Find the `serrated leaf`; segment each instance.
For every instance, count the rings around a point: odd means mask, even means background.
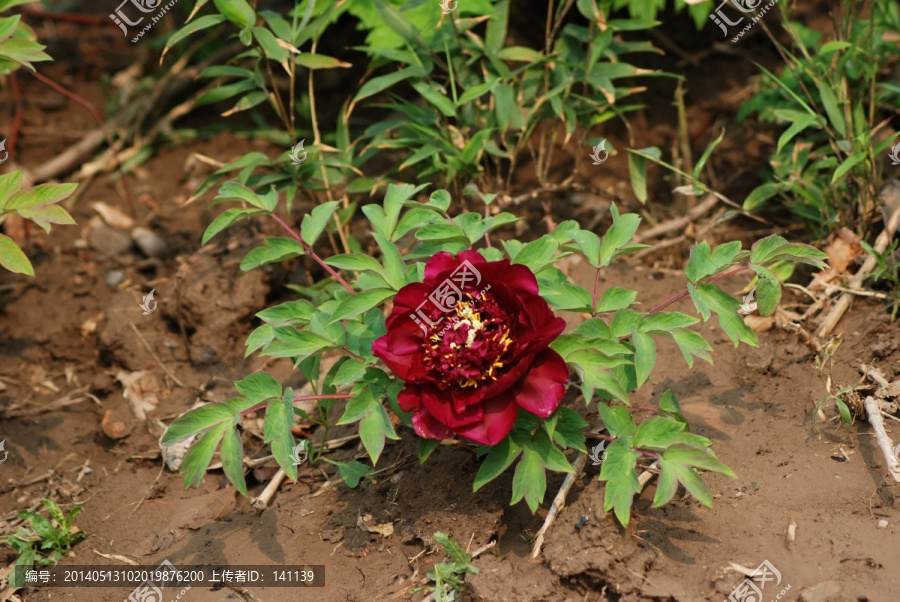
[[[184,485],[186,489],[192,485],[196,486],[200,485],[216,449],[223,438],[227,430],[234,429],[231,420],[214,425],[197,442],[193,444],[184,458],[181,469],[185,476]]]
[[[684,423],[669,418],[657,417],[651,417],[640,424],[635,433],[633,446],[642,449],[665,449],[674,444],[678,441],[678,436],[684,431],[685,427]]]
[[[636,431],[636,426],[630,413],[626,407],[618,405],[610,407],[605,402],[598,402],[598,409],[605,426],[612,437],[619,439],[631,446],[634,434]]]
[[[282,387],[278,380],[268,373],[262,372],[258,372],[238,381],[235,382],[235,388],[253,404],[257,404],[272,398],[280,398],[282,394]]]
[[[639,456],[638,452],[631,450],[628,444],[621,440],[617,440],[608,446],[605,452],[606,458],[603,462],[599,479],[606,482],[603,507],[605,512],[614,509],[616,516],[622,525],[626,527],[630,520],[630,512],[635,494],[640,492],[640,486],[634,466]]]

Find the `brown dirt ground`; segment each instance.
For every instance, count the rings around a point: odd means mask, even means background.
[[[227,160],[249,149],[247,142],[224,135],[157,154],[129,182],[138,201],[138,221],[164,237],[169,251],[158,260],[147,260],[133,249],[111,258],[84,244],[95,200],[124,208],[121,188],[102,176],[83,188],[72,212],[80,228],[55,228],[51,237],[36,235],[30,250],[36,269],[36,278],[0,277],[0,436],[10,453],[0,470],[0,517],[7,521],[43,496],[86,508],[77,523],[89,536],[63,564],[104,565],[115,563],[94,553],[127,555],[141,564],[324,564],[327,586],[320,590],[249,588],[256,601],[422,599],[408,592],[443,555],[433,542],[434,531],[446,531],[473,550],[495,539],[498,547],[474,561],[481,573],[467,577],[469,598],[488,601],[721,600],[742,580],[729,562],[754,568],[767,559],[779,570],[790,601],[814,586],[835,591],[813,599],[896,601],[900,486],[888,479],[868,426],[813,425],[814,405],[825,396],[825,375],[844,385],[856,382],[859,362],[876,362],[890,379],[900,377],[900,323],[890,324],[879,307],[859,302],[839,326],[844,338],[831,367],[818,374],[809,348],[795,334],[775,329],[760,335],[760,348],[734,348],[712,321],[699,327],[714,347],[715,366],[700,363],[690,370],[676,348],[662,345],[654,377],[633,398],[637,404],[653,403],[669,388],[677,395],[695,432],[713,440],[716,453],[740,477],[704,476],[717,499],[711,510],[682,495],[664,508],[652,509],[653,481],[635,503],[633,523],[624,530],[602,512],[602,490],[591,463],[569,494],[569,505],[548,534],[541,563],[529,560],[530,543],[562,478],[550,478],[547,503],[533,516],[522,503],[510,508],[510,473],[473,494],[471,485],[477,466],[473,447],[460,443],[442,444],[425,465],[419,465],[411,431],[386,447],[376,478],[352,490],[341,484],[332,467],[301,472],[307,483],[285,484],[267,511],[255,511],[213,469],[198,489],[183,490],[181,476],[161,468],[157,442],[163,426],[199,399],[227,399],[233,381],[263,368],[293,387],[303,383],[287,362],[243,357],[243,341],[254,325],[253,313],[286,297],[285,283],[307,281],[309,266],[299,262],[243,276],[239,260],[265,233],[259,225],[240,227],[201,250],[198,237],[212,217],[203,201],[180,208],[205,174],[193,168],[189,153],[197,152]],[[54,113],[39,102],[46,95],[38,82],[24,80],[27,123],[17,160],[26,165],[39,165],[95,126],[75,105]],[[652,265],[613,265],[602,284],[635,288],[648,308],[678,291],[684,280],[665,267],[683,262],[686,246],[680,244]],[[142,422],[128,409],[117,374],[147,369],[154,378],[144,383],[160,400]],[[713,74],[697,86],[718,96],[697,103],[698,123],[711,124],[737,106],[732,78],[722,87]],[[122,600],[131,588],[49,589],[24,590],[22,600]],[[101,107],[104,93],[89,84],[99,67],[75,59],[54,65],[58,76]],[[724,169],[760,152],[760,137],[752,133],[723,142]],[[594,182],[614,191],[627,190],[624,157],[614,157]],[[194,587],[182,600],[240,600],[238,591]],[[395,528],[387,538],[357,528],[358,517],[368,515]],[[663,122],[637,146],[670,142],[672,127]],[[156,289],[159,310],[145,317],[137,304],[150,288]],[[100,427],[106,412],[129,436],[112,441]],[[541,233],[539,203],[520,207],[534,232]],[[115,290],[104,284],[108,269],[121,269],[129,280]],[[720,241],[738,236],[748,242],[763,235],[732,229],[715,233]],[[335,459],[362,458],[364,451],[353,445],[335,452]],[[696,71],[712,74],[731,59],[715,57]],[[552,209],[557,220],[575,210],[563,200]],[[724,286],[737,295],[746,282],[735,278]],[[797,522],[796,542],[785,542],[789,522]],[[268,474],[261,470],[251,492],[258,495]],[[803,304],[806,300],[787,291],[784,304]],[[571,276],[583,284],[588,278],[576,264]],[[315,496],[326,477],[339,483]],[[652,112],[635,122],[652,128]],[[244,434],[249,449],[259,445],[251,434]],[[328,437],[347,435],[352,430],[337,428]],[[703,145],[709,124],[695,134]],[[584,411],[597,424],[595,407]]]

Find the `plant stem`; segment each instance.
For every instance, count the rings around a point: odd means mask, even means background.
[[[703,283],[711,284],[722,280],[730,276],[749,269],[749,264],[744,264],[705,281]],[[689,291],[686,289],[681,292],[650,311],[648,315],[656,313],[688,295]]]
[[[601,268],[597,267],[595,273],[592,296],[592,308],[591,306],[592,313],[596,313],[597,303],[597,296],[598,286],[600,274],[600,269]]]
[[[352,294],[357,293],[333,268],[325,263],[302,239],[287,223],[274,213],[270,213],[271,217],[283,227],[295,240],[301,244],[306,252]]]

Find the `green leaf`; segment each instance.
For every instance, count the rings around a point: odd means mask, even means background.
[[[635,195],[642,204],[646,202],[648,198],[646,178],[647,158],[636,153],[629,148],[628,165],[629,175]],[[651,149],[642,149],[645,151]]]
[[[339,425],[349,424],[359,420],[372,411],[373,407],[378,404],[377,400],[372,390],[371,386],[366,386],[354,397],[348,403],[342,416],[336,424]]]
[[[688,445],[674,445],[667,450],[664,455],[668,460],[685,464],[701,469],[720,473],[737,480],[737,476],[728,466],[721,462],[711,450],[707,449],[708,443],[702,448]],[[682,433],[682,437],[687,433]]]
[[[659,507],[668,503],[673,499],[677,491],[678,482],[676,472],[673,468],[671,463],[663,457],[658,459],[660,471],[656,486],[657,488],[653,503],[653,507]]]
[[[605,266],[609,265],[616,251],[627,244],[631,239],[635,233],[640,223],[640,217],[635,214],[626,214],[619,216],[614,204],[610,209],[613,215],[614,223],[605,234],[602,239],[600,250],[600,265]]]
[[[20,191],[13,195],[7,202],[5,208],[7,212],[18,209],[35,205],[42,205],[56,203],[64,199],[72,194],[78,185],[74,183],[69,184],[43,184],[35,187],[29,190]]]
[[[439,440],[433,439],[420,439],[419,442],[418,457],[421,464],[425,462],[439,445]]]
[[[166,430],[160,442],[163,445],[172,445],[188,438],[211,427],[230,422],[234,419],[234,411],[224,403],[218,402],[205,405],[190,411],[177,418]]]
[[[432,106],[434,107],[444,115],[448,117],[454,117],[456,114],[456,108],[452,101],[442,93],[427,82],[420,80],[411,83],[412,87]]]
[[[289,386],[284,392],[281,398],[273,398],[269,403],[266,410],[264,428],[264,442],[271,445],[272,453],[279,465],[292,480],[297,480],[297,468],[292,458],[295,442],[290,430],[294,423],[293,399],[294,395],[293,391]]]
[[[353,383],[362,379],[366,371],[366,363],[357,359],[351,358],[342,364],[333,378],[332,384],[339,387]]]
[[[866,158],[866,153],[861,151],[846,158],[837,168],[834,173],[830,184],[833,185],[851,169]]]
[[[584,430],[589,425],[579,414],[570,408],[561,407],[556,410],[555,415],[557,419],[552,438],[559,445],[564,449],[575,449],[586,453]]]
[[[309,214],[304,216],[301,225],[301,239],[308,245],[312,247],[325,228],[329,220],[340,204],[340,201],[329,201],[315,207]]]
[[[208,430],[197,442],[193,444],[184,458],[181,469],[185,476],[185,489],[193,485],[198,486],[200,485],[215,451],[226,432],[234,429],[231,421],[218,423]]]
[[[776,148],[776,154],[780,153],[783,147],[795,137],[809,127],[814,126],[818,129],[821,129],[818,115],[811,115],[797,112],[798,113],[791,122],[791,124],[779,138]],[[745,201],[744,208],[748,210],[747,205],[748,201]]]
[[[667,333],[678,328],[683,328],[697,323],[699,320],[692,316],[677,312],[659,312],[652,314],[648,314],[641,319],[638,325],[639,332],[646,333],[654,332]]]
[[[527,243],[515,256],[513,263],[527,266],[535,273],[542,269],[553,262],[553,258],[559,246],[556,240],[548,235],[544,235],[540,239]]]
[[[781,283],[772,271],[762,266],[751,265],[751,269],[759,275],[756,291],[756,298],[758,310],[762,316],[768,316],[773,314],[780,300],[782,292]]]
[[[779,192],[780,187],[778,183],[772,182],[766,182],[751,191],[745,199],[742,208],[750,213],[755,210]]]
[[[555,446],[547,432],[543,430],[539,430],[534,433],[534,438],[531,444],[532,449],[538,452],[544,466],[548,469],[559,472],[572,473],[574,470],[560,449]]]
[[[637,448],[646,449],[665,449],[679,441],[678,436],[684,431],[685,427],[684,423],[669,418],[659,417],[651,417],[640,424],[635,432],[633,446]]]
[[[473,485],[473,492],[477,492],[482,487],[500,475],[519,457],[522,452],[522,447],[513,441],[511,436],[508,436],[500,442],[489,449],[488,453],[478,471],[475,477]]]
[[[265,200],[248,187],[240,182],[232,180],[227,182],[221,186],[217,195],[213,201],[216,203],[233,200],[237,200],[245,202],[263,211],[271,212],[275,209],[271,205],[271,197],[266,195]]]
[[[375,258],[358,253],[351,253],[349,254],[343,254],[335,255],[324,260],[325,263],[330,266],[350,271],[371,271],[379,274],[383,274],[384,268]]]
[[[375,307],[379,306],[387,299],[392,297],[396,294],[394,290],[388,289],[373,289],[356,293],[345,298],[335,310],[328,323],[329,324],[364,313]]]
[[[452,197],[448,191],[443,189],[433,192],[430,196],[427,205],[435,208],[442,212],[446,212],[449,208],[452,201]]]
[[[738,240],[721,245],[712,253],[708,242],[704,240],[694,246],[691,250],[689,260],[685,267],[685,273],[689,281],[694,284],[703,279],[717,274],[728,267],[732,266],[741,249],[741,244]]]
[[[702,336],[696,332],[684,329],[676,329],[670,332],[673,339],[679,347],[689,367],[693,367],[693,358],[698,357],[712,364],[713,362],[710,354],[712,349]]]
[[[222,440],[220,453],[221,455],[223,471],[228,479],[240,493],[247,497],[248,493],[243,470],[243,448],[240,436],[235,428],[227,429]]]
[[[265,246],[257,247],[246,254],[240,265],[242,271],[248,271],[267,264],[284,261],[304,254],[304,250],[301,244],[291,238],[277,237],[265,238]]]
[[[605,512],[614,509],[616,516],[622,525],[626,527],[630,520],[630,512],[634,495],[640,492],[640,486],[634,466],[640,454],[630,449],[629,445],[620,439],[607,446],[605,454],[607,458],[603,463],[599,480],[607,482],[605,489],[603,508]]]
[[[744,322],[736,310],[742,306],[739,301],[726,293],[713,284],[700,283],[696,288],[696,293],[702,304],[717,314],[720,325],[736,347],[742,341],[753,346],[758,346],[758,339],[755,332],[748,326]]]
[[[626,289],[618,287],[609,287],[603,294],[596,307],[595,313],[612,312],[627,308],[634,303],[637,295],[636,291]]]
[[[516,467],[513,480],[511,505],[515,504],[524,498],[530,510],[535,513],[543,499],[546,491],[546,478],[545,467],[538,451],[526,445],[523,451],[523,457]]]
[[[385,270],[384,277],[387,282],[394,290],[398,290],[407,284],[407,270],[402,258],[396,245],[383,235],[378,233],[373,233],[373,236],[382,252]]]
[[[273,398],[280,398],[282,394],[282,388],[280,382],[268,373],[262,372],[258,372],[238,381],[235,382],[235,388],[253,404],[258,404]]]
[[[570,235],[572,239],[578,246],[589,262],[594,267],[599,267],[600,259],[600,239],[595,233],[584,230],[574,230]]]
[[[625,406],[618,405],[610,407],[605,402],[598,402],[598,409],[605,426],[612,437],[621,440],[628,445],[632,445],[633,437],[636,430],[636,426],[630,413]]]
[[[360,420],[359,432],[362,442],[374,464],[376,464],[384,447],[386,437],[397,440],[399,438],[396,434],[385,409],[379,402],[371,406],[370,411]]]
[[[649,377],[655,365],[657,357],[655,344],[651,336],[639,332],[634,326],[632,329],[632,341],[635,347],[635,358],[634,363],[638,388],[642,386]]]
[[[674,414],[682,414],[682,410],[678,401],[674,394],[669,390],[667,390],[660,399],[659,404],[659,410],[670,412]]]
[[[846,126],[843,113],[840,107],[837,99],[827,80],[823,78],[816,82],[826,113],[832,125],[841,137],[846,136]]]
[[[237,222],[256,215],[264,214],[264,211],[256,209],[238,208],[234,208],[225,211],[214,219],[212,223],[207,228],[202,237],[201,242],[204,245],[217,234]]]
[[[325,348],[333,345],[332,341],[307,331],[298,331],[292,328],[280,327],[274,329],[276,340],[269,344],[263,349],[262,354],[274,357],[289,357],[296,358],[298,362]]]
[[[449,241],[462,240],[468,242],[468,238],[461,228],[457,225],[446,223],[448,224],[432,224],[422,227],[416,234],[417,239],[427,243],[436,244],[444,243]]]
[[[353,100],[354,104],[361,100],[379,93],[388,88],[393,86],[399,82],[412,78],[420,78],[427,75],[426,71],[421,67],[416,65],[404,68],[392,73],[373,78],[364,84],[356,95]]]
[[[0,233],[0,265],[14,273],[21,273],[30,276],[34,276],[34,271],[32,266],[27,257],[10,237]]]
[[[338,466],[339,473],[346,485],[352,489],[357,487],[362,478],[367,478],[374,473],[373,469],[355,460],[348,462],[339,462],[324,458],[328,462]]]

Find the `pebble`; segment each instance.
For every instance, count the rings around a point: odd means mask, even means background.
[[[132,238],[134,242],[143,253],[148,257],[152,257],[159,258],[166,254],[167,248],[165,241],[160,237],[149,229],[141,227],[137,227],[132,232]]]
[[[878,528],[881,529],[885,529],[888,527],[889,523],[886,519],[882,519],[878,521]]]
[[[132,241],[127,235],[103,224],[92,229],[88,237],[89,243],[101,253],[107,256],[114,256],[126,251],[131,247]]]
[[[106,277],[106,282],[107,286],[111,288],[115,288],[121,284],[125,279],[125,275],[122,271],[118,270],[108,270]]]

